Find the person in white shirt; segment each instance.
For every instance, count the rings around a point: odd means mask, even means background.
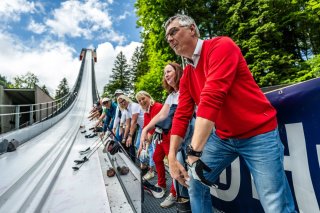
[[[126,125],[125,130],[123,136],[122,142],[130,151],[131,159],[134,160],[135,156],[134,140],[136,131],[138,126],[140,129],[143,127],[144,117],[144,113],[139,104],[132,102],[130,98],[124,95],[120,95],[117,99],[118,104],[120,108],[120,109],[125,110],[128,116],[126,120]],[[140,141],[140,135],[139,133],[136,141]]]
[[[123,126],[124,124],[121,125],[121,118],[124,117],[120,109],[119,104],[117,107],[115,116],[114,120],[113,127],[112,131],[120,141],[122,140]],[[114,94],[116,99],[121,95],[125,94],[124,93],[121,89],[117,89]]]

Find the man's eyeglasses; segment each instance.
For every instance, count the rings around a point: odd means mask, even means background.
[[[179,30],[181,29],[179,28],[185,27],[189,27],[187,26],[182,25],[177,27],[172,27],[168,32],[165,37],[167,42],[169,42],[168,39],[169,36],[173,37],[173,35],[174,37]]]

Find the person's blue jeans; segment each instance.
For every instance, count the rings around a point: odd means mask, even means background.
[[[142,131],[142,127],[141,129],[138,125],[137,128],[138,128],[136,132],[137,132],[137,135],[135,139],[135,146],[136,150],[138,150],[140,145],[140,140]]]
[[[153,167],[155,164],[153,160],[154,146],[152,142],[149,146],[148,151],[149,159],[149,163],[148,163],[150,167]],[[138,127],[139,128],[137,132],[137,135],[135,145],[136,150],[138,150],[140,145],[140,141],[142,130],[142,128]],[[140,162],[145,163],[147,162],[146,159],[139,158]]]
[[[143,158],[139,157],[140,158],[140,162],[146,164],[150,166],[148,167],[154,167],[155,165],[153,158],[153,156],[155,149],[155,145],[151,142],[148,147],[148,156],[147,158]]]
[[[116,129],[116,137],[121,143],[122,139],[122,136],[120,136],[120,130],[119,125]]]
[[[176,156],[177,160],[184,166],[186,166],[186,148],[191,142],[191,141],[193,134],[195,119],[193,118],[190,122],[184,139],[178,152]],[[179,191],[178,194],[183,197],[185,198],[189,197],[188,190],[188,189],[176,181],[174,181],[174,185],[176,190],[178,187]],[[195,184],[199,184],[203,185],[200,183],[196,183],[195,181]],[[177,188],[176,184],[180,184],[179,185]]]
[[[268,213],[276,213],[295,212],[294,202],[283,167],[284,149],[279,136],[278,129],[246,139],[221,139],[214,133],[211,134],[204,148],[201,160],[213,170],[210,172],[204,172],[205,178],[213,182],[216,181],[222,171],[234,161],[238,156],[242,156],[251,173],[254,180],[258,195],[264,211]],[[189,193],[193,213],[204,212],[211,212],[212,207],[210,191],[208,187],[203,184],[190,184]],[[191,178],[191,181],[200,182]]]

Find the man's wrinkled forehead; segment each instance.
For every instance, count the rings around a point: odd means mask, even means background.
[[[167,26],[166,31],[166,35],[170,30],[171,28],[179,26],[180,24],[178,19],[175,19]]]

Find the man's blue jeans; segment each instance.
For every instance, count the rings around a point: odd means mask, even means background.
[[[270,213],[276,213],[295,212],[294,202],[283,167],[284,149],[279,136],[278,129],[246,139],[221,139],[214,133],[211,134],[205,146],[201,160],[213,170],[210,172],[204,172],[205,178],[213,182],[216,181],[222,171],[234,161],[238,156],[242,156],[252,175],[260,201],[265,212]],[[212,207],[210,191],[208,187],[203,184],[196,184],[192,183],[189,188],[189,194],[193,213],[203,212],[211,212]],[[192,182],[200,183],[199,181],[195,180],[190,177]]]

